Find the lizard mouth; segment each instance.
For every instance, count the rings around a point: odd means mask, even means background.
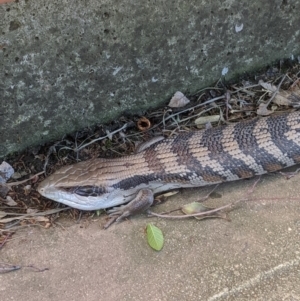
[[[108,191],[102,187],[89,185],[85,185],[87,186],[83,186],[65,187],[60,187],[59,189],[67,192],[71,194],[74,194],[79,195],[85,197],[100,197],[105,193]]]

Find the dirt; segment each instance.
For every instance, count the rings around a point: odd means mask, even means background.
[[[269,175],[261,178],[249,200],[238,204],[229,214],[231,221],[223,219],[207,219],[200,221],[193,219],[177,221],[148,218],[144,215],[137,216],[104,230],[105,216],[91,217],[78,223],[70,218],[59,218],[50,229],[30,226],[17,232],[9,242],[0,251],[1,262],[22,266],[20,270],[0,275],[0,300],[94,300],[205,300],[209,301],[226,300],[300,300],[300,237],[299,174],[288,181],[280,175]],[[210,206],[220,206],[244,197],[256,180],[252,179],[221,185],[216,191],[220,198],[209,199],[206,204]],[[155,213],[167,210],[198,199],[206,194],[211,188],[203,189],[186,189],[168,199],[165,203],[154,208]],[[150,222],[161,228],[165,237],[165,245],[159,253],[148,247],[145,236],[145,225]]]

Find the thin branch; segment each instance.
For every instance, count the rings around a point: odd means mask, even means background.
[[[286,77],[286,74],[285,74],[282,79],[277,88],[276,91],[274,91],[271,97],[267,103],[266,102],[266,107],[270,104],[278,93],[281,86],[283,82]]]
[[[0,274],[2,273],[6,273],[17,270],[21,269],[21,266],[13,265],[0,262]]]
[[[44,171],[40,172],[34,175],[27,179],[20,181],[8,183],[4,184],[8,186],[8,187],[15,186],[25,183],[31,180],[37,176],[38,176],[44,173]]]
[[[125,124],[120,128],[110,133],[105,136],[100,137],[93,140],[87,143],[75,148],[75,149],[72,150],[76,152],[77,152],[86,147],[98,141],[100,141],[111,136],[112,135],[113,135],[127,128],[128,124],[127,123]]]
[[[193,214],[183,215],[168,215],[158,214],[151,211],[146,212],[151,216],[154,216],[162,218],[171,219],[183,219],[191,217],[207,216],[206,215],[218,212],[227,208],[231,207],[236,204],[243,201],[247,201],[249,199],[241,199],[236,201],[235,201],[228,204],[224,206],[211,210],[203,212]]]

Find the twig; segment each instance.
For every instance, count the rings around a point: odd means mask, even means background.
[[[0,251],[2,248],[8,240],[13,234],[14,233],[8,233],[5,238],[0,245]]]
[[[154,216],[163,218],[176,219],[182,219],[190,217],[193,217],[206,216],[212,213],[215,213],[227,208],[228,208],[240,202],[249,200],[249,195],[252,194],[256,186],[260,180],[260,176],[248,190],[246,194],[247,197],[230,203],[221,207],[217,208],[207,211],[193,214],[179,215],[167,215],[165,214],[169,214],[164,212],[160,214],[158,214],[148,210],[147,213],[151,216],[149,217]],[[204,200],[209,197],[212,192],[220,185],[218,183],[209,193],[205,198],[204,196]],[[181,210],[181,208],[173,210],[169,212],[173,212]]]
[[[284,176],[286,180],[288,180],[297,175],[300,170],[300,169],[299,167],[296,171],[292,172],[285,172],[279,171],[278,173],[283,176]]]
[[[216,108],[213,107],[211,107],[198,113],[194,115],[192,115],[183,119],[182,118],[180,122],[184,122],[194,118],[199,117],[204,114]]]
[[[226,120],[227,122],[229,118],[228,117],[229,108],[232,109],[232,108],[229,103],[229,102],[231,98],[231,95],[227,90],[225,94],[226,111]]]
[[[254,183],[248,190],[246,194],[246,195],[253,194],[254,190],[261,179],[261,174],[256,181]]]
[[[8,187],[15,186],[25,183],[30,180],[31,180],[37,176],[38,176],[44,173],[44,171],[40,172],[34,175],[27,179],[20,181],[8,183],[4,184],[8,186]]]
[[[216,184],[214,188],[205,196],[200,199],[201,200],[195,201],[199,203],[206,201],[210,196],[217,188],[220,184]],[[169,214],[173,212],[179,211],[183,209],[182,208],[182,207],[175,209],[174,209],[170,211],[166,211],[161,213],[160,214],[164,215]]]
[[[21,269],[21,266],[13,265],[0,262],[0,273],[6,273],[17,270]]]
[[[24,267],[31,268],[35,270],[35,272],[42,272],[50,270],[48,269],[50,268],[45,268],[41,269],[36,267],[32,265],[28,265],[30,266],[22,266]]]
[[[286,77],[286,74],[285,74],[282,79],[277,88],[276,91],[274,91],[271,97],[267,103],[266,102],[266,107],[269,105],[278,93],[281,86],[283,82]]]
[[[14,215],[13,217],[7,218],[3,218],[1,219],[1,223],[8,223],[12,221],[17,220],[29,219],[33,218],[37,216],[42,216],[49,215],[60,212],[66,210],[70,209],[70,207],[67,207],[63,208],[51,209],[46,211],[40,212],[36,212],[24,214],[12,213],[6,213],[6,215]]]
[[[173,118],[173,117],[183,113],[194,109],[199,107],[204,106],[208,104],[212,103],[218,100],[224,99],[225,97],[223,94],[222,96],[216,97],[212,99],[208,100],[203,103],[201,103],[192,107],[186,109],[179,112],[173,114],[164,119],[166,121],[171,118]],[[160,125],[162,123],[158,123],[156,126]]]
[[[57,142],[48,149],[45,161],[43,168],[45,175],[46,173],[46,168],[48,164],[50,155],[54,152],[56,152],[55,147],[62,141],[59,141]]]
[[[117,220],[119,216],[112,216],[108,221],[103,227],[105,230],[109,227]]]
[[[214,102],[218,100],[224,99],[225,98],[224,94],[223,96],[216,97],[194,106],[168,116],[167,118],[163,117],[163,120],[156,124],[148,130],[144,131],[144,133],[150,130],[152,130],[156,128],[162,124],[163,124],[165,128],[165,122],[173,117],[181,114],[195,109],[196,108],[204,106]],[[135,136],[140,135],[140,133],[133,133],[135,134],[128,135],[127,138]]]
[[[42,225],[38,224],[27,224],[29,225],[16,226],[3,229],[0,229],[0,233],[3,232],[11,231],[15,231],[21,229],[35,227],[40,227],[45,228]],[[10,241],[15,240],[13,239],[18,239],[18,237],[10,239]]]
[[[151,211],[146,212],[151,216],[154,216],[162,218],[173,219],[183,219],[191,217],[195,217],[204,216],[213,213],[215,213],[222,210],[230,207],[238,203],[243,201],[247,201],[249,199],[242,199],[235,201],[228,204],[224,206],[211,210],[199,213],[184,215],[168,215],[158,214]]]
[[[211,190],[207,195],[203,197],[199,200],[196,202],[203,202],[208,199],[213,192],[218,188],[220,184],[216,184],[214,188],[212,189]]]
[[[87,147],[87,146],[96,142],[104,139],[109,137],[110,136],[115,134],[127,128],[128,124],[127,123],[125,124],[120,128],[112,132],[111,132],[105,136],[100,137],[93,140],[74,149],[72,149],[76,152],[80,151],[81,149]]]
[[[233,94],[237,93],[241,91],[247,94],[250,92],[246,90],[250,88],[260,87],[262,85],[258,84],[252,84],[254,85],[244,86],[240,88],[238,88],[234,86],[232,87],[236,90],[230,93]],[[252,96],[254,96],[252,92],[251,95]]]

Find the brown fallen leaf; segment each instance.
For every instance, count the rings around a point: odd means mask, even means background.
[[[273,113],[273,111],[267,109],[267,105],[263,103],[262,102],[259,106],[259,108],[257,110],[257,115],[263,116],[267,116]]]
[[[260,80],[259,83],[263,88],[269,92],[273,92],[272,93],[277,91],[277,87],[276,86],[269,83],[265,82],[262,80]]]

